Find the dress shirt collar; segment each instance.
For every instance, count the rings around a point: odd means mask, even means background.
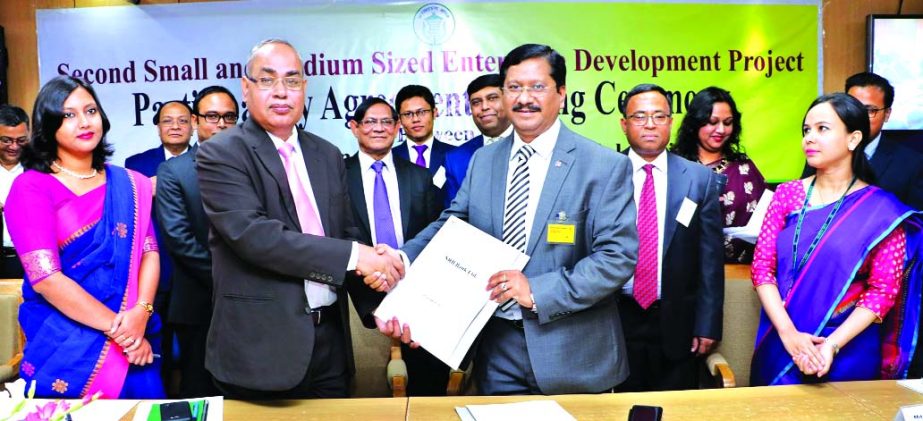
[[[165,161],[170,159],[173,158],[178,157],[188,152],[193,144],[189,143],[183,151],[178,154],[174,156],[171,152],[165,148],[164,146],[163,151],[165,155]]]
[[[20,174],[24,172],[24,168],[21,163],[22,162],[18,162],[14,167],[8,170],[4,167],[0,165],[0,169],[2,169],[7,173],[11,175],[16,175]]]
[[[278,137],[267,131],[266,132],[273,143],[276,150],[280,149],[285,143],[291,143],[294,147],[294,152],[300,155],[301,153],[300,143],[298,141],[297,134],[294,126],[291,133],[287,139],[282,139]]]
[[[426,145],[427,147],[426,152],[431,151],[433,146],[434,140],[434,135],[429,136],[424,142],[419,144],[412,140],[408,136],[406,143],[408,148],[416,151],[413,147],[420,145]]]
[[[647,164],[652,164],[658,170],[666,174],[667,170],[667,163],[668,163],[666,150],[662,151],[653,161],[649,162],[644,159],[632,149],[629,149],[628,155],[634,172],[643,171],[643,166]]]
[[[358,152],[358,156],[360,167],[362,171],[366,171],[370,170],[372,165],[377,160],[360,150]],[[391,154],[387,153],[381,160],[384,164],[384,170],[393,172],[395,171],[393,162],[393,158]]]
[[[496,137],[491,137],[484,135],[483,146],[486,146],[508,137],[513,131],[513,126],[510,124],[505,131]]]
[[[560,120],[556,119],[552,126],[547,130],[538,136],[529,143],[535,150],[536,154],[543,159],[549,160],[556,144],[559,134],[561,126]],[[517,151],[525,144],[520,137],[514,130],[513,140],[513,144],[510,157],[511,162],[515,157]]]
[[[864,150],[867,159],[871,159],[876,151],[878,146],[879,146],[882,134],[880,131],[878,135],[870,142],[866,146]]]

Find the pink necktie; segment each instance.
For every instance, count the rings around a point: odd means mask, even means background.
[[[643,167],[646,173],[646,177],[642,189],[639,202],[637,220],[637,225],[639,241],[639,251],[633,286],[633,297],[643,309],[649,308],[657,299],[658,235],[657,206],[655,196],[654,182],[652,173],[653,165],[648,164]]]
[[[293,196],[298,217],[303,233],[324,236],[324,230],[316,213],[309,199],[306,186],[301,181],[292,156],[294,152],[294,145],[285,142],[284,145],[278,149],[283,163]]]

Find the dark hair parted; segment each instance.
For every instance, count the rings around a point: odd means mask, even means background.
[[[869,184],[877,184],[877,179],[864,151],[871,140],[869,137],[870,123],[867,110],[859,100],[845,93],[839,92],[820,96],[814,100],[808,108],[802,122],[802,127],[808,112],[815,107],[825,103],[829,103],[839,118],[845,124],[847,134],[856,131],[860,131],[862,135],[861,141],[852,153],[851,169],[857,178]],[[817,171],[810,167],[809,174],[813,174]]]
[[[523,44],[510,51],[505,57],[501,65],[499,73],[501,81],[505,82],[509,68],[529,59],[536,58],[542,58],[546,60],[550,66],[551,70],[550,76],[556,84],[555,91],[566,85],[566,70],[565,59],[558,52],[547,45],[535,44]]]
[[[698,160],[698,150],[700,143],[698,135],[699,130],[710,122],[714,105],[718,103],[726,103],[730,108],[733,120],[733,128],[731,133],[722,145],[722,154],[728,161],[742,161],[748,159],[739,143],[742,130],[741,115],[734,100],[728,91],[721,88],[712,86],[699,91],[694,97],[687,108],[687,112],[678,130],[677,139],[671,151],[685,158],[694,162]]]
[[[466,91],[470,100],[470,96],[485,88],[490,87],[502,88],[503,80],[499,74],[486,74],[478,77],[471,81],[467,87]]]
[[[884,104],[885,108],[891,108],[894,100],[895,93],[894,88],[887,79],[877,74],[870,72],[861,72],[848,77],[845,83],[845,92],[847,92],[854,87],[863,87],[874,86],[880,88],[884,94]]]
[[[375,105],[381,104],[387,106],[391,113],[392,119],[397,120],[398,118],[398,114],[394,107],[384,99],[377,97],[368,97],[357,107],[352,118],[358,123],[362,121],[368,109]]]
[[[239,115],[239,106],[236,97],[225,87],[217,85],[211,85],[197,92],[197,94],[194,99],[192,107],[194,115],[199,115],[199,103],[206,97],[213,94],[226,94],[231,100],[234,103],[235,113]]]
[[[92,167],[99,171],[103,170],[106,159],[112,155],[112,148],[106,141],[106,135],[110,129],[110,122],[93,88],[82,80],[68,76],[59,76],[52,79],[42,87],[37,96],[33,107],[32,124],[33,128],[31,142],[23,149],[22,160],[23,168],[32,169],[46,173],[51,173],[51,164],[58,159],[58,143],[55,135],[62,124],[64,116],[64,102],[75,91],[80,88],[85,89],[92,97],[95,102],[102,121],[103,132],[100,141],[92,153]]]
[[[29,127],[29,118],[26,112],[22,108],[9,104],[0,104],[0,126],[14,127],[19,125],[25,123],[27,128]]]
[[[626,95],[623,102],[619,102],[619,109],[623,116],[627,118],[626,112],[627,110],[627,104],[632,97],[647,92],[658,92],[667,100],[669,114],[672,114],[672,101],[670,96],[665,89],[655,84],[639,84],[630,90]]]
[[[431,108],[435,109],[435,102],[433,94],[427,87],[419,85],[407,85],[400,89],[395,98],[395,107],[400,110],[402,103],[414,97],[420,97],[429,104]]]
[[[171,104],[180,104],[186,108],[189,112],[190,116],[196,114],[187,102],[179,100],[172,100],[163,103],[158,109],[153,117],[152,121],[154,125],[158,125],[160,120],[161,111],[167,106]]]

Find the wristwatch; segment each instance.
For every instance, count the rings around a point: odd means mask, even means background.
[[[147,302],[142,301],[138,301],[136,305],[141,307],[150,315],[152,315],[154,311],[154,308],[152,304]]]
[[[532,300],[532,304],[531,311],[536,314],[538,313],[537,306],[533,294],[530,294],[530,299]]]

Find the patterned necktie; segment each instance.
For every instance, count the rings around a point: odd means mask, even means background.
[[[321,224],[318,216],[309,199],[306,186],[302,182],[298,174],[293,158],[294,146],[289,143],[285,143],[278,150],[282,159],[284,167],[292,193],[300,225],[303,233],[324,236],[324,230]]]
[[[373,195],[373,205],[376,239],[376,243],[381,243],[386,244],[395,249],[399,248],[397,242],[388,194],[385,182],[382,173],[385,164],[380,161],[375,161],[371,167],[376,173],[374,182]]]
[[[633,297],[643,309],[649,308],[657,299],[658,235],[658,229],[657,208],[653,176],[652,171],[654,167],[651,163],[643,166],[646,176],[642,189],[639,202],[637,220],[637,225],[639,241],[639,251],[633,286]]]
[[[418,166],[425,168],[427,168],[427,164],[424,155],[425,150],[429,147],[426,145],[414,145],[413,147],[417,152],[417,157],[415,163]]]
[[[528,161],[535,151],[531,145],[525,144],[517,151],[516,156],[517,165],[507,189],[503,228],[503,241],[523,252],[526,250],[526,228],[525,223],[526,210],[529,199],[529,174]]]

